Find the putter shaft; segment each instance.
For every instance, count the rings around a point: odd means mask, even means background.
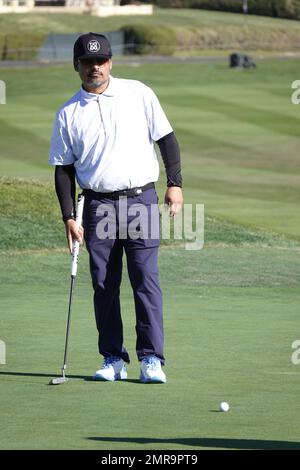
[[[70,290],[68,311],[67,322],[67,327],[65,340],[65,344],[63,364],[61,371],[62,371],[62,377],[53,379],[49,382],[53,385],[63,383],[68,380],[65,375],[67,360],[68,345],[69,339],[70,322],[72,310],[73,298],[74,287],[76,275],[77,273],[78,257],[80,245],[76,239],[73,244],[72,256],[71,271],[71,281]],[[84,202],[84,197],[81,193],[78,197],[78,201],[76,215],[76,223],[79,228],[82,222]]]

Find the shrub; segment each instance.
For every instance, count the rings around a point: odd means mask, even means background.
[[[19,34],[14,33],[4,34],[0,34],[0,60],[28,60],[33,59],[36,57],[38,49],[41,46],[44,39],[44,34],[33,33]]]
[[[176,51],[177,40],[175,32],[173,29],[163,26],[148,26],[140,24],[142,25],[131,25],[123,27],[125,43],[125,53],[130,54],[150,54],[171,55]]]

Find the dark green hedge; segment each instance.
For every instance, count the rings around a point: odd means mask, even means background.
[[[148,26],[141,24],[136,25],[131,25],[123,27],[125,43],[125,53],[130,54],[148,54],[171,55],[175,52],[177,45],[177,38],[175,32],[170,28],[163,26]]]
[[[0,60],[27,60],[34,59],[36,56],[38,48],[42,45],[44,39],[44,35],[42,34],[32,32],[28,32],[25,34],[17,34],[14,32],[7,34],[0,34]]]
[[[248,0],[248,13],[251,14],[261,15],[284,18],[296,19],[300,19],[300,0]],[[230,12],[243,13],[243,0],[153,0],[152,3],[158,6],[168,8],[172,7],[177,8],[195,8],[211,10],[217,10]]]

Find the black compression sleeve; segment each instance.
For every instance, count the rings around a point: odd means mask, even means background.
[[[165,167],[167,178],[167,186],[177,186],[182,187],[181,165],[180,156],[180,151],[178,143],[176,138],[174,132],[172,132],[157,141]]]
[[[73,163],[72,165],[56,166],[55,169],[55,187],[57,196],[60,204],[62,215],[63,221],[74,218],[75,214],[75,195],[76,191],[75,178],[75,169]]]

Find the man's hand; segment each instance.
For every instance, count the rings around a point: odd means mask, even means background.
[[[65,222],[66,234],[68,245],[70,252],[71,253],[72,253],[73,247],[73,240],[78,240],[81,246],[83,243],[84,228],[81,225],[78,229],[76,221],[72,219],[70,219]]]
[[[165,194],[165,201],[164,199],[165,204],[169,207],[169,211],[170,217],[174,217],[175,214],[179,213],[182,207],[183,203],[183,196],[181,188],[179,187],[171,186],[173,187],[168,187],[168,188]]]

